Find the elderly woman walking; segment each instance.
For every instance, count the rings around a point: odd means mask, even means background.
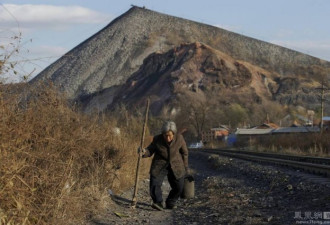
[[[150,171],[150,194],[153,201],[152,207],[158,210],[163,210],[163,204],[162,191],[161,187],[165,176],[167,176],[171,189],[166,200],[166,209],[172,209],[176,208],[176,203],[182,193],[184,184],[184,177],[188,169],[188,150],[184,139],[182,135],[177,133],[176,123],[168,121],[163,124],[161,131],[161,134],[154,136],[152,143],[146,148],[141,150],[144,158],[154,156]]]

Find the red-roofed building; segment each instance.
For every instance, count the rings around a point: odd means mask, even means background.
[[[211,142],[216,140],[219,141],[223,140],[227,137],[229,133],[229,129],[226,126],[222,125],[220,127],[216,128],[211,128],[211,129],[207,131],[203,131],[202,134],[202,142],[204,143]]]
[[[257,129],[276,129],[280,127],[274,123],[264,123],[260,125],[255,127]]]

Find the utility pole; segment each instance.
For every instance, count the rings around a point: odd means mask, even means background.
[[[321,90],[321,94],[320,98],[321,104],[321,118],[320,129],[320,133],[324,132],[323,131],[324,123],[323,124],[324,110],[324,103],[326,100],[324,94],[325,96],[325,91],[329,89],[325,83],[324,79],[322,82],[321,88],[317,88],[317,89]]]
[[[324,109],[324,82],[322,82],[321,93],[321,120],[320,129],[320,133],[324,132],[323,131],[323,125]]]

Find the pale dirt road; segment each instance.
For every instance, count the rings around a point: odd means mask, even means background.
[[[127,191],[121,195],[113,198],[114,202],[107,212],[91,219],[89,225],[130,224],[145,224],[168,225],[185,224],[194,225],[201,224],[250,225],[275,224],[282,225],[297,224],[302,221],[306,224],[312,224],[318,221],[330,221],[320,217],[320,213],[330,212],[330,187],[303,177],[297,172],[271,166],[265,166],[245,161],[191,151],[189,158],[189,164],[195,176],[195,198],[187,200],[181,199],[178,204],[178,209],[172,210],[156,211],[150,207],[151,201],[148,190],[149,180],[141,181],[139,188],[137,209],[130,209],[133,189]],[[169,190],[169,185],[165,181],[163,190],[164,200]]]

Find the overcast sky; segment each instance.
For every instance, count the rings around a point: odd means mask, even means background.
[[[220,27],[234,32],[299,51],[316,57],[330,61],[330,0],[324,0],[193,0],[92,0],[0,0],[0,45],[6,48],[0,48],[0,54],[11,49],[9,43],[16,41],[10,38],[22,33],[21,51],[18,55],[23,62],[16,68],[21,75],[30,74],[34,76],[61,56],[107,25],[115,18],[129,10],[131,5],[144,6],[149,9],[174,16],[180,17]]]

